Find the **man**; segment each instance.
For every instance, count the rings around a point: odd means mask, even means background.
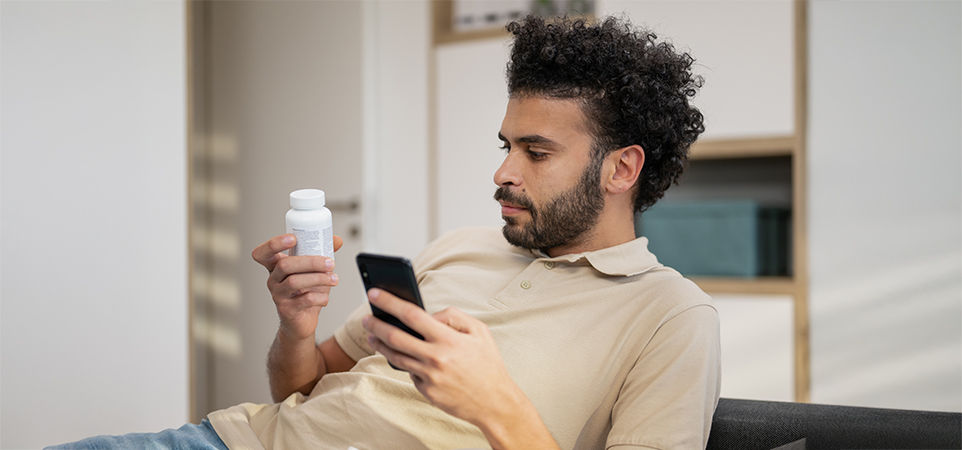
[[[502,230],[472,229],[454,231],[433,242],[414,262],[426,312],[379,289],[368,292],[370,302],[392,314],[425,337],[423,341],[371,316],[368,307],[359,308],[333,336],[315,345],[317,319],[337,282],[333,262],[322,257],[284,255],[294,244],[293,235],[278,236],[255,248],[251,256],[270,271],[267,282],[281,322],[267,361],[274,405],[243,404],[208,415],[215,433],[231,448],[538,448],[704,448],[719,390],[718,319],[707,295],[676,272],[661,265],[634,232],[634,213],[652,206],[682,171],[689,146],[703,130],[701,114],[687,102],[701,83],[689,70],[693,59],[613,18],[594,26],[571,20],[549,22],[530,17],[507,26],[515,38],[508,70],[509,101],[499,133],[506,156],[493,178],[505,225]]]
[[[377,289],[369,293],[370,302],[395,315],[426,338],[423,342],[371,316],[367,307],[359,309],[334,336],[315,347],[314,334],[318,312],[327,302],[329,288],[337,283],[322,258],[288,257],[281,252],[294,245],[288,236],[277,237],[255,249],[252,256],[272,273],[267,281],[282,322],[268,360],[272,393],[279,405],[247,405],[210,415],[215,429],[228,443],[298,447],[316,442],[333,447],[384,448],[446,448],[491,446],[497,448],[704,447],[718,390],[717,317],[706,296],[688,281],[658,264],[634,233],[634,212],[651,206],[683,169],[688,147],[703,129],[701,114],[687,102],[700,82],[690,74],[691,58],[613,19],[592,28],[579,21],[550,23],[532,17],[508,27],[516,37],[508,67],[509,101],[500,133],[507,156],[493,177],[505,224],[503,231],[459,230],[432,243],[414,262],[427,313]],[[408,372],[390,370],[388,361]]]

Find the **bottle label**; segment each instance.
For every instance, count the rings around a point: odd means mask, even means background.
[[[315,255],[319,255],[333,258],[333,234],[331,228],[315,229],[304,229],[292,227],[290,232],[295,235],[297,242],[296,246],[291,251],[291,256]]]
[[[334,259],[333,238],[333,232],[332,228],[329,227],[321,229],[322,233],[323,255],[330,258]]]

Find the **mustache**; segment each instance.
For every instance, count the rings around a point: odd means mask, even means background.
[[[499,187],[494,194],[494,200],[502,200],[522,207],[526,209],[533,210],[533,204],[530,199],[522,194],[513,192],[504,187]]]

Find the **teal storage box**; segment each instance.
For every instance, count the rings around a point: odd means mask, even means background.
[[[649,238],[649,248],[662,263],[673,268],[686,275],[701,276],[732,276],[736,277],[785,276],[790,272],[789,261],[789,209],[784,207],[763,206],[752,200],[732,200],[728,201],[666,202],[657,204],[642,214],[636,222],[636,233]]]

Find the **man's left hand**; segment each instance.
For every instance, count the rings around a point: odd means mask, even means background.
[[[476,424],[511,412],[511,407],[528,401],[510,378],[490,331],[485,324],[455,308],[448,308],[433,315],[383,290],[373,289],[369,292],[370,303],[393,315],[424,337],[422,341],[397,328],[372,316],[367,316],[363,321],[365,329],[370,332],[369,342],[375,350],[381,353],[395,366],[409,372],[416,387],[431,403],[450,414]]]
[[[529,449],[558,449],[557,445],[534,406],[519,387],[511,379],[488,327],[482,322],[455,308],[449,308],[432,315],[412,304],[382,290],[372,289],[368,293],[371,303],[397,318],[424,337],[423,341],[394,326],[369,315],[363,319],[364,328],[370,333],[368,340],[373,348],[384,355],[393,365],[409,372],[416,387],[430,402],[447,413],[478,426],[494,449],[524,448]]]

